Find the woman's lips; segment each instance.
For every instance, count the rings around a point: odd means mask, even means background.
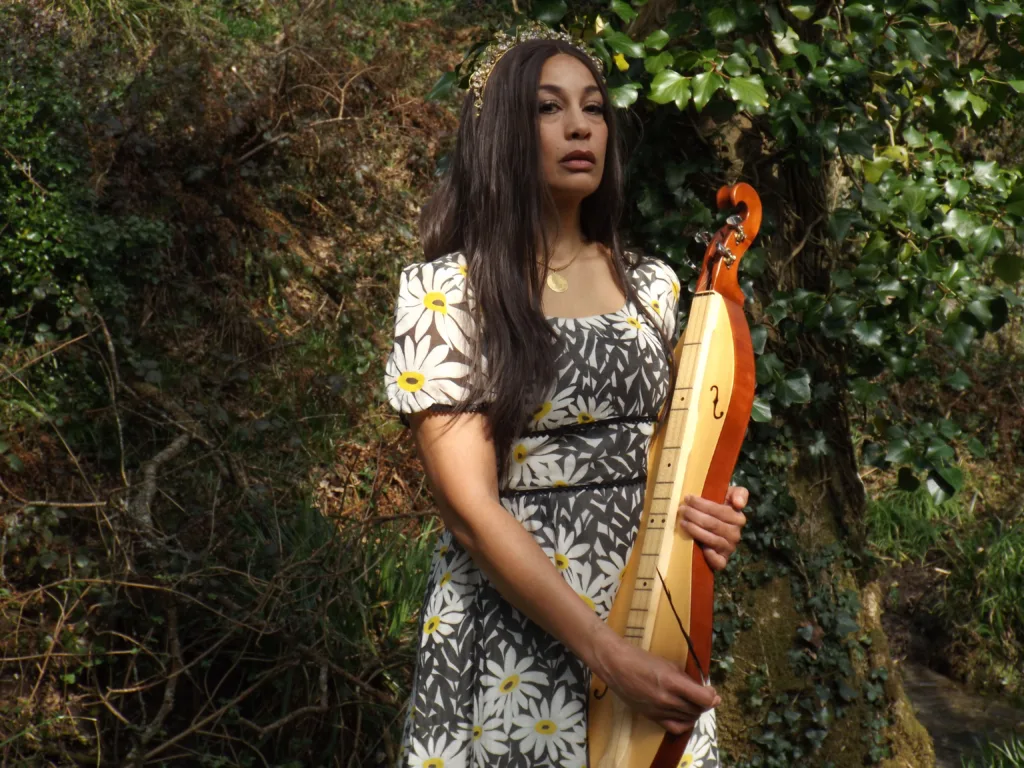
[[[562,160],[560,164],[569,169],[575,171],[589,171],[594,167],[595,163],[590,160],[583,158],[578,157],[569,159]]]

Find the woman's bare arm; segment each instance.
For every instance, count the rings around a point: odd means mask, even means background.
[[[571,589],[530,533],[499,502],[495,452],[482,414],[466,414],[457,419],[446,415],[415,414],[410,420],[424,466],[444,523],[503,597],[547,632],[559,640],[633,706],[675,732],[692,722],[702,711],[715,704],[715,691],[691,681],[676,665],[627,644]]]

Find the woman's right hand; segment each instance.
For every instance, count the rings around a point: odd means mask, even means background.
[[[720,700],[713,687],[701,685],[688,676],[678,664],[632,645],[612,631],[604,635],[605,645],[604,652],[600,653],[602,672],[598,674],[624,703],[660,725],[673,735],[679,735],[690,729],[703,712],[718,705]]]

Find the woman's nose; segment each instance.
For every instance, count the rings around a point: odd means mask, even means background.
[[[567,124],[566,126],[568,137],[574,139],[587,138],[590,134],[590,128],[586,121],[586,116],[582,109],[576,108],[572,108],[565,111]]]

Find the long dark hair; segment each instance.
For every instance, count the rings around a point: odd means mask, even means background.
[[[461,250],[467,261],[469,286],[477,301],[477,338],[470,341],[474,366],[468,397],[451,412],[458,414],[471,410],[485,411],[498,460],[499,479],[506,469],[513,443],[523,432],[535,408],[555,377],[553,339],[557,337],[541,309],[542,282],[535,265],[538,259],[538,238],[542,239],[545,263],[549,248],[544,230],[545,212],[553,209],[554,202],[542,176],[539,146],[537,86],[545,60],[559,53],[572,55],[591,71],[603,97],[608,134],[605,164],[599,188],[581,202],[580,218],[583,238],[603,244],[612,252],[615,277],[620,287],[656,328],[660,327],[640,301],[625,272],[638,262],[623,250],[618,230],[624,202],[624,151],[604,79],[586,55],[568,43],[555,40],[532,40],[516,45],[501,57],[488,78],[480,116],[476,116],[472,89],[466,96],[462,108],[457,141],[448,170],[420,216],[420,234],[427,261]],[[668,338],[662,333],[663,348],[675,381],[674,355]],[[669,411],[665,407],[659,417],[659,428]],[[485,357],[486,373],[479,367]]]

